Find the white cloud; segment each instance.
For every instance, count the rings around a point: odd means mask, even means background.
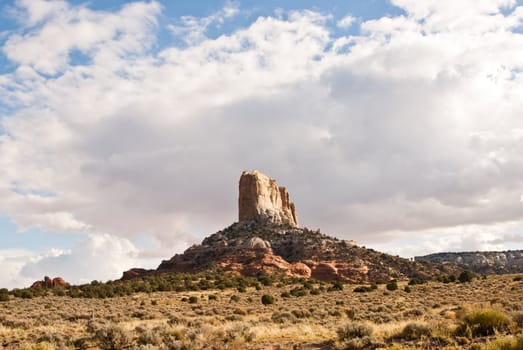
[[[135,246],[127,240],[106,234],[90,234],[88,238],[72,248],[70,252],[52,252],[46,256],[39,256],[32,261],[23,265],[20,271],[20,275],[34,281],[42,279],[46,275],[54,277],[59,276],[70,282],[77,283],[87,283],[95,279],[99,280],[103,280],[120,278],[123,271],[127,269],[131,266],[140,266],[137,264],[145,262],[138,260],[138,252]]]
[[[432,242],[442,230],[451,230],[462,247],[477,245],[465,238],[478,236],[462,231],[461,227],[479,227],[486,243],[505,237],[501,232],[489,237],[492,226],[521,221],[523,122],[523,35],[512,31],[523,12],[521,7],[513,7],[504,18],[498,7],[514,3],[479,2],[461,20],[448,2],[396,1],[408,14],[362,22],[362,35],[332,38],[328,18],[310,11],[293,12],[279,18],[262,17],[246,27],[214,39],[191,39],[186,48],[170,47],[152,55],[142,43],[151,42],[160,9],[156,2],[130,4],[112,14],[74,6],[33,15],[40,25],[9,37],[3,49],[20,67],[14,72],[0,76],[0,92],[17,111],[0,122],[6,133],[0,136],[0,209],[21,226],[63,231],[104,232],[112,239],[128,241],[145,234],[162,243],[165,258],[207,234],[224,227],[236,219],[237,180],[243,169],[261,169],[289,188],[304,225],[369,244],[387,244],[388,250],[403,250],[403,237],[435,249],[446,247]],[[53,41],[45,34],[59,23],[71,29],[79,23],[105,28],[74,43],[68,31]],[[88,65],[69,65],[69,53],[79,49],[92,59]],[[120,261],[111,271],[137,260],[126,258],[133,249],[124,245]],[[42,261],[41,267],[58,268],[53,259]],[[205,35],[206,19],[193,18]],[[235,11],[222,10],[217,16],[224,20]],[[41,73],[58,73],[52,79]],[[160,252],[140,252],[147,257]],[[489,243],[502,249],[503,243]]]
[[[215,26],[220,27],[226,20],[235,16],[240,12],[237,4],[229,2],[220,10],[206,17],[182,16],[179,23],[171,24],[167,27],[173,35],[180,37],[186,44],[191,45],[198,44],[207,38],[206,33],[211,26]]]
[[[27,25],[32,26],[45,20],[42,25],[11,35],[3,46],[3,53],[12,61],[22,65],[29,65],[39,72],[54,75],[66,69],[72,51],[77,50],[91,56],[94,61],[100,60],[115,59],[123,55],[140,53],[153,42],[152,30],[156,24],[156,18],[160,10],[159,4],[153,1],[148,3],[138,2],[127,4],[118,13],[109,13],[92,11],[83,6],[73,7],[62,1],[30,1],[25,0],[16,2],[23,12],[28,14]]]
[[[337,27],[342,28],[349,28],[355,21],[357,19],[350,15],[348,15],[336,22]]]

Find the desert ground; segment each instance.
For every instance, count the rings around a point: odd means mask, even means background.
[[[101,298],[74,298],[49,292],[46,296],[27,298],[9,296],[7,301],[0,302],[0,340],[2,349],[277,349],[523,349],[523,278],[519,275],[499,275],[474,279],[470,282],[432,282],[410,285],[406,281],[397,283],[397,289],[390,285],[354,285],[302,280],[286,281],[282,280],[249,287],[199,290],[191,291],[141,292],[121,297]]]

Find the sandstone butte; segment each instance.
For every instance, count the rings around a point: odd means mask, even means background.
[[[279,224],[286,224],[292,227],[299,227],[295,204],[290,201],[288,190],[284,187],[278,187],[275,180],[256,170],[252,172],[244,171],[240,177],[239,186],[239,222],[245,221],[268,222]]]
[[[239,183],[238,214],[239,221],[205,238],[201,244],[194,245],[181,254],[174,255],[171,259],[162,261],[156,270],[148,270],[136,268],[124,272],[122,279],[129,279],[145,275],[169,272],[181,272],[192,273],[216,269],[227,272],[244,275],[275,274],[324,280],[340,280],[352,282],[367,281],[384,281],[392,278],[415,277],[426,277],[434,274],[437,269],[429,263],[419,263],[360,247],[352,240],[343,240],[325,235],[318,230],[314,231],[299,227],[296,206],[291,202],[287,188],[277,186],[276,181],[258,171],[243,171]]]

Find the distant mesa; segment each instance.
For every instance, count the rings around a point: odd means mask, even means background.
[[[477,273],[486,274],[495,274],[518,273],[523,272],[523,250],[513,250],[509,251],[454,252],[438,253],[415,257],[415,260],[421,262],[427,262],[447,264],[452,264]]]
[[[256,170],[252,172],[244,171],[240,177],[239,186],[239,222],[254,221],[264,223],[286,224],[292,227],[299,227],[298,222],[298,218],[295,205],[290,200],[289,193],[285,187],[279,187],[274,179],[269,178],[268,176]]]
[[[51,289],[54,288],[64,288],[70,286],[70,284],[60,277],[56,277],[52,279],[50,277],[46,276],[45,275],[44,280],[39,281],[35,281],[31,286],[32,289],[45,288]]]

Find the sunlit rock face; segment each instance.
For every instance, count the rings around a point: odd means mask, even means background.
[[[290,200],[288,190],[284,187],[279,187],[274,179],[272,179],[257,170],[250,172],[244,171],[240,177],[239,188],[239,222],[245,221],[268,222],[279,224],[287,224],[293,227],[298,227],[298,218],[295,205]]]

